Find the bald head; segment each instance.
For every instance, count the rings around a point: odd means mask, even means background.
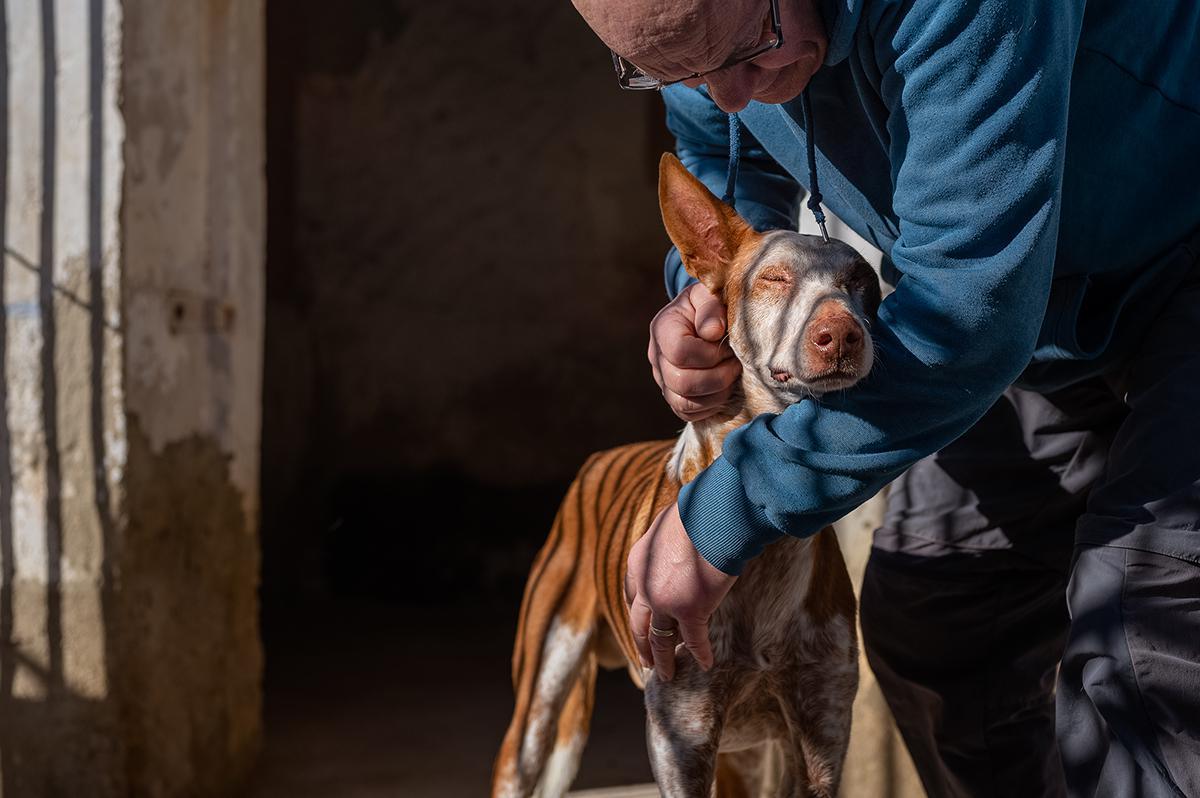
[[[670,82],[701,72],[705,77],[684,81],[688,86],[707,84],[711,97],[724,111],[739,111],[751,100],[777,104],[797,97],[824,59],[827,44],[824,26],[814,0],[778,0],[784,43],[782,47],[766,51],[752,61],[723,67],[739,55],[752,52],[770,41],[770,0],[572,0],[581,15],[608,47],[654,77]]]
[[[575,6],[590,26],[608,47],[657,77],[671,79],[716,68],[742,46],[750,46],[761,31],[769,8],[765,0],[641,0],[573,0]]]

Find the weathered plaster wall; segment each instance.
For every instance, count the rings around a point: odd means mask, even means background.
[[[257,746],[261,660],[257,639],[257,459],[263,251],[262,3],[252,1],[181,4],[136,0],[8,0],[0,4],[1,195],[4,199],[0,403],[0,793],[4,796],[218,795],[240,781]]]
[[[120,8],[113,3],[9,2],[0,7],[3,156],[3,333],[0,344],[4,375],[0,396],[0,789],[4,796],[118,794],[125,790],[118,704],[113,697],[111,630],[113,521],[120,512],[119,487],[125,460],[119,437],[121,401],[117,208],[119,203],[121,125],[117,113],[115,68],[119,53]]]
[[[132,751],[129,768],[158,794],[215,794],[244,777],[256,751],[259,734],[261,660],[257,619],[258,540],[257,535],[265,197],[264,176],[264,10],[261,0],[164,3],[157,0],[125,0],[123,110],[126,127],[123,223],[123,295],[126,306],[126,380],[129,458],[126,491],[128,519],[121,556],[121,631],[128,646],[120,674],[129,696],[125,718]]]

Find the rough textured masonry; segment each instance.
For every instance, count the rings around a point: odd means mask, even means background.
[[[262,0],[166,3],[155,0],[10,0],[0,5],[0,189],[3,193],[0,356],[5,378],[0,383],[0,793],[6,798],[72,796],[196,796],[228,794],[244,777],[259,744],[261,655],[257,627],[257,491],[264,243]]]

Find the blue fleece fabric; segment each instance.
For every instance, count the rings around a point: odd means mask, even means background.
[[[811,82],[820,175],[826,206],[885,254],[885,273],[896,285],[872,329],[878,358],[870,378],[846,392],[797,403],[781,414],[761,416],[728,437],[723,456],[682,491],[679,502],[684,525],[705,559],[733,575],[767,543],[784,534],[807,536],[847,513],[920,458],[935,452],[966,431],[1011,383],[1047,390],[1101,372],[1122,357],[1190,262],[1177,244],[1200,223],[1200,5],[1192,0],[1063,0],[887,1],[822,0],[830,47],[826,63]],[[783,105],[753,104],[744,111],[737,207],[758,229],[795,227],[805,169],[805,133],[799,98]],[[727,118],[701,90],[673,87],[663,93],[681,161],[718,195],[722,193],[728,159]],[[690,282],[675,253],[668,256],[666,280],[672,295]]]

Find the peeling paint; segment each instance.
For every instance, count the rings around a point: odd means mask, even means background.
[[[153,450],[136,417],[130,418],[130,456],[126,480],[127,524],[118,564],[114,613],[122,627],[113,630],[118,661],[117,674],[130,777],[134,784],[157,785],[153,795],[223,795],[246,776],[256,753],[260,731],[262,657],[257,624],[258,549],[242,511],[243,497],[230,478],[230,457],[212,438],[196,435]]]
[[[2,372],[0,432],[0,575],[0,795],[17,797],[225,796],[242,781],[259,746],[262,655],[258,639],[256,506],[261,346],[262,217],[261,120],[262,0],[232,4],[211,0],[217,19],[207,16],[207,4],[165,4],[152,0],[92,0],[77,8],[51,2],[5,4],[0,13],[8,44],[6,169],[3,173]],[[237,294],[236,323],[173,336],[162,308],[170,295],[222,296],[227,289]],[[213,339],[231,355],[213,357]],[[232,90],[233,76],[255,88]],[[233,52],[237,63],[215,66]]]

